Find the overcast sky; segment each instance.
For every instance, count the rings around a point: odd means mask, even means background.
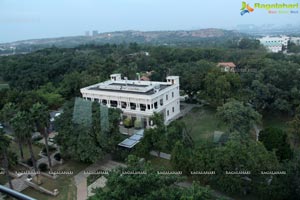
[[[0,43],[28,39],[55,37],[77,35],[83,35],[85,31],[97,30],[103,32],[125,30],[139,30],[143,31],[154,30],[174,30],[208,28],[232,28],[239,24],[253,24],[257,25],[268,24],[296,24],[300,22],[300,14],[278,14],[274,15],[268,14],[266,10],[257,9],[252,13],[241,16],[240,11],[242,0],[0,0]],[[300,0],[246,0],[252,7],[254,3],[284,3],[296,3]]]

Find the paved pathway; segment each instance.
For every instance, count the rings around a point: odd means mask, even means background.
[[[95,181],[95,182],[88,186],[88,195],[89,197],[94,195],[95,193],[93,191],[94,189],[99,188],[104,188],[106,185],[107,179],[103,176],[102,176]]]
[[[14,189],[15,190],[19,192],[23,191],[24,190],[29,187],[28,184],[25,183],[26,178],[27,180],[27,175],[29,174],[24,174],[19,177],[12,180],[12,184]],[[48,158],[45,156],[44,156],[38,160],[37,161],[37,167],[40,163],[44,163],[48,164]],[[52,166],[54,166],[58,164],[59,162],[54,159],[54,155],[59,152],[55,152],[50,156],[51,158]],[[6,187],[9,187],[9,183],[5,184]],[[34,178],[35,174],[30,174],[32,178],[33,176]],[[29,170],[33,170],[33,167],[30,167]]]
[[[80,172],[74,177],[76,186],[77,188],[77,200],[86,200],[88,197],[87,181],[87,177],[90,175],[84,172],[95,172],[99,170],[106,170],[108,171],[120,166],[126,167],[125,166],[127,165],[113,161],[108,157],[103,160],[97,162],[91,165],[84,170]]]
[[[16,191],[20,192],[24,190],[29,187],[25,182],[25,181],[27,177],[28,176],[23,175],[22,177],[18,178],[12,180],[13,189]],[[4,186],[9,187],[9,184],[8,183]]]

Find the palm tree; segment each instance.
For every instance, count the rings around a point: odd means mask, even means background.
[[[1,111],[1,120],[3,120],[5,124],[10,125],[11,125],[14,131],[15,139],[18,144],[20,153],[20,156],[21,160],[24,160],[24,156],[23,149],[22,145],[24,141],[24,139],[22,135],[22,131],[20,131],[20,127],[18,122],[19,121],[14,118],[16,114],[19,110],[15,104],[10,102],[5,104]]]
[[[19,130],[22,136],[22,140],[28,145],[33,166],[36,171],[38,171],[38,170],[35,157],[33,152],[32,145],[32,129],[33,131],[32,120],[30,115],[28,112],[20,111],[19,111],[14,118],[15,123],[19,124],[18,125],[18,132]]]
[[[1,113],[1,120],[6,124],[10,124],[10,120],[14,117],[18,110],[15,104],[13,103],[6,103],[2,109],[0,113]]]
[[[16,116],[17,117],[20,119],[22,129],[21,127],[21,129],[23,133],[24,139],[27,144],[28,145],[31,158],[33,165],[35,171],[38,172],[37,162],[35,157],[34,154],[32,146],[32,137],[33,125],[33,121],[29,112],[20,111],[22,112],[18,112]],[[39,178],[39,174],[37,173],[36,175],[38,184],[40,183]]]
[[[4,158],[4,165],[5,173],[7,177],[9,184],[10,188],[13,189],[13,186],[11,180],[11,176],[10,178],[8,168],[9,164],[8,159],[8,154],[7,150],[9,147],[10,143],[10,139],[6,136],[5,136],[3,131],[2,130],[1,128],[0,131],[0,153],[2,153]]]
[[[48,133],[49,121],[50,115],[47,106],[43,105],[45,104],[35,103],[30,110],[34,125],[39,132],[43,135],[45,142],[46,152],[48,159],[49,167],[51,170],[52,164],[51,159],[49,151],[48,138]]]
[[[13,128],[14,132],[15,140],[18,144],[20,153],[20,157],[22,161],[24,161],[23,144],[25,143],[25,139],[24,134],[22,129],[23,124],[22,120],[23,120],[20,115],[15,115],[10,121],[11,124]]]

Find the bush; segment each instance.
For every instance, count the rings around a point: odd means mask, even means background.
[[[136,119],[134,123],[135,130],[136,129],[141,129],[142,128],[142,124],[141,120],[137,119]]]
[[[60,153],[56,153],[54,156],[54,159],[58,161],[62,160],[61,159],[61,154]]]
[[[124,119],[123,123],[125,128],[131,128],[132,126],[132,122],[131,118],[128,117]]]
[[[27,158],[26,164],[31,167],[33,167],[33,163],[30,157],[28,160]]]
[[[40,163],[38,167],[40,171],[45,172],[48,170],[48,165],[45,163]]]

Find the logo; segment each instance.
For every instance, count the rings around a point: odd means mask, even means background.
[[[242,16],[247,13],[253,12],[255,10],[253,8],[248,5],[250,4],[247,4],[247,3],[243,1],[242,4],[242,8],[240,10],[242,11],[240,12],[241,16]]]

